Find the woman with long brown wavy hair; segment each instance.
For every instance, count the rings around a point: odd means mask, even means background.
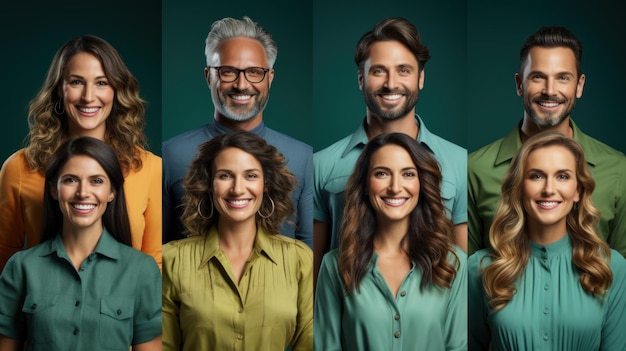
[[[82,136],[90,136],[104,141],[117,152],[124,174],[133,247],[154,257],[159,266],[161,261],[161,159],[145,149],[146,139],[143,130],[145,123],[144,101],[139,97],[139,85],[114,47],[97,36],[85,35],[68,41],[58,50],[51,63],[45,80],[38,94],[31,100],[28,115],[29,132],[26,147],[17,151],[6,160],[0,172],[0,272],[10,256],[26,247],[31,247],[40,242],[43,207],[44,171],[47,163],[54,151],[67,139]]]
[[[502,195],[489,235],[491,248],[478,251],[469,258],[468,265],[470,332],[470,350],[534,350],[543,349],[566,350],[626,350],[626,334],[623,329],[626,322],[626,262],[620,254],[613,250],[597,235],[596,226],[600,213],[590,200],[595,184],[587,165],[582,148],[576,141],[557,132],[544,132],[527,139],[514,158],[502,184]]]
[[[404,133],[381,134],[367,143],[348,182],[339,248],[331,251],[324,256],[317,283],[314,324],[316,350],[390,350],[396,348],[406,350],[464,350],[467,346],[467,303],[465,253],[454,245],[452,222],[445,216],[445,209],[440,193],[441,173],[437,162],[426,148]]]

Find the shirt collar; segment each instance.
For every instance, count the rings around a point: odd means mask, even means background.
[[[520,134],[521,122],[503,138],[500,148],[496,157],[495,166],[497,166],[505,162],[510,162],[517,152],[521,147],[522,143]],[[570,117],[569,124],[573,131],[573,139],[577,141],[582,145],[586,144],[589,137],[580,131],[574,121]],[[588,164],[595,166],[596,162],[596,157],[591,150],[585,150],[585,158]]]
[[[104,228],[100,238],[94,250],[94,253],[116,260],[120,258],[121,256],[119,248],[120,243],[110,234],[106,228]],[[58,257],[69,259],[65,248],[63,244],[61,235],[60,233],[50,240],[49,239],[46,250],[42,250],[42,256],[44,256],[56,253]]]
[[[352,135],[342,155],[342,158],[346,156],[350,151],[358,147],[362,148],[368,141],[367,135],[365,130],[366,118],[364,118],[362,122],[357,129]],[[415,121],[419,129],[418,134],[417,141],[424,145],[432,154],[432,150],[429,144],[432,145],[434,136],[426,127],[420,117],[416,113],[415,117]]]
[[[571,252],[572,248],[571,241],[568,234],[563,237],[555,242],[554,242],[547,245],[543,245],[530,241],[531,255],[541,258],[547,259],[566,252]]]
[[[236,130],[232,130],[222,125],[213,119],[210,123],[207,124],[208,134],[213,136],[218,135],[234,132]],[[248,131],[258,135],[264,138],[266,131],[266,127],[262,120],[259,125]]]
[[[278,264],[278,256],[274,251],[270,242],[270,236],[264,228],[258,226],[253,251],[262,256],[264,256],[271,260],[273,263]],[[219,238],[216,225],[215,227],[214,225],[206,236],[205,246],[199,268],[200,268],[206,264],[220,252],[219,243]]]

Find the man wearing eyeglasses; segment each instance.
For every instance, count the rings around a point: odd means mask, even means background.
[[[205,77],[210,90],[214,107],[214,119],[204,126],[178,135],[162,143],[163,175],[163,242],[184,238],[183,226],[179,219],[182,212],[180,206],[184,190],[181,182],[189,165],[195,157],[199,145],[218,135],[238,130],[245,130],[259,135],[284,155],[289,169],[298,179],[292,198],[297,211],[296,216],[283,224],[281,234],[296,238],[312,247],[313,224],[312,169],[312,147],[291,137],[268,128],[263,121],[263,112],[268,101],[270,88],[274,77],[273,65],[277,57],[277,47],[270,34],[247,17],[241,19],[225,18],[214,22],[206,39],[205,51],[207,66],[204,71]]]

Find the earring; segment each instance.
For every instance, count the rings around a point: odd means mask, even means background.
[[[210,205],[211,210],[209,216],[204,216],[201,210],[201,205],[204,199],[204,198],[201,199],[198,204],[198,208],[197,208],[199,216],[204,219],[209,219],[213,216],[214,208],[212,201],[211,195],[209,195]]]
[[[60,116],[64,114],[64,107],[62,103],[62,99],[58,99],[54,105],[54,112],[58,115]]]
[[[268,194],[267,196],[271,204],[271,211],[269,214],[265,215],[264,215],[260,212],[260,208],[257,212],[258,213],[260,217],[264,218],[268,218],[273,214],[275,210],[275,206],[274,202],[270,196]]]

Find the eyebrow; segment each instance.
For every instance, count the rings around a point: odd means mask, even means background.
[[[387,166],[374,166],[373,165],[372,170],[381,169],[389,171],[392,169]],[[416,170],[417,172],[417,167],[412,166],[410,167],[405,167],[400,170],[401,171],[412,170]]]
[[[528,172],[534,172],[547,173],[544,170],[535,168],[532,168],[527,171]],[[555,172],[555,173],[559,173],[566,172],[572,173],[574,171],[570,169],[560,169]]]
[[[76,74],[69,74],[68,77],[72,78],[72,77],[76,78],[85,79],[83,76]],[[104,76],[98,76],[94,78],[96,79],[109,79],[105,76],[107,75],[102,75]]]
[[[256,171],[258,172],[262,172],[262,170],[254,168],[250,169],[247,169],[243,171],[244,173],[247,172],[252,172]],[[229,169],[218,169],[214,172],[222,172],[233,173],[233,171]]]

